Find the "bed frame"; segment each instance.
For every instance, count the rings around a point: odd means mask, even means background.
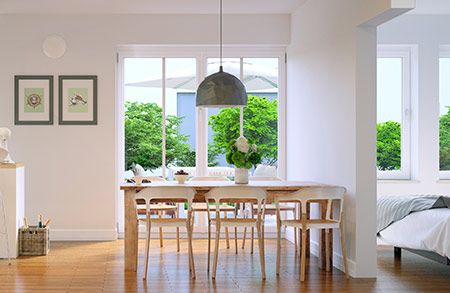
[[[450,259],[437,253],[429,251],[406,248],[396,247],[394,245],[394,256],[396,260],[400,260],[401,258],[401,250],[404,249],[408,251],[426,258],[440,263],[446,265],[450,266]]]

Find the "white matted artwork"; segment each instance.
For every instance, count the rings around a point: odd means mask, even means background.
[[[59,124],[74,125],[97,125],[97,76],[59,76]]]
[[[20,76],[15,76],[15,125],[49,125],[53,124],[53,76],[41,76],[24,75]]]

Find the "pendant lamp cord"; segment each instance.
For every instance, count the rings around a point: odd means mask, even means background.
[[[223,71],[222,62],[222,57],[223,51],[222,53],[223,39],[223,32],[222,25],[223,19],[222,21],[223,13],[223,5],[222,0],[220,0],[220,71]]]

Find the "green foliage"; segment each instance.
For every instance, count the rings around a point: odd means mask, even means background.
[[[401,127],[400,123],[391,121],[381,123],[377,124],[377,166],[379,170],[399,170],[401,166]]]
[[[266,164],[272,165],[277,162],[278,148],[278,104],[277,100],[270,100],[266,97],[252,96],[248,96],[248,104],[244,109],[244,136],[257,145],[262,161]],[[227,154],[227,150],[229,142],[239,137],[239,108],[223,108],[215,115],[210,116],[209,120],[209,124],[214,132],[212,142],[209,146],[209,155],[213,157],[222,154]]]
[[[162,166],[162,109],[156,103],[147,103],[125,102],[125,166],[127,170],[133,162],[141,165],[147,169],[155,169]],[[166,118],[166,164],[174,164],[182,166],[195,166],[195,152],[188,143],[188,135],[180,134],[180,125],[185,117],[172,116],[168,115]]]
[[[255,166],[261,162],[261,157],[257,150],[256,145],[250,140],[244,138],[240,138],[237,140],[246,145],[247,150],[238,149],[236,145],[236,140],[232,140],[228,143],[227,150],[226,158],[228,164],[234,165],[238,168],[244,168],[249,169]]]
[[[440,130],[439,134],[440,138],[440,154],[439,152],[440,160],[440,170],[450,170],[450,109],[448,106],[448,112],[440,117],[440,127],[439,125]]]

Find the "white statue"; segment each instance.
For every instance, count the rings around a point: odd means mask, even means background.
[[[7,145],[7,141],[10,137],[11,135],[11,131],[7,128],[0,128],[0,163],[14,163],[11,158],[9,154],[9,151]]]

